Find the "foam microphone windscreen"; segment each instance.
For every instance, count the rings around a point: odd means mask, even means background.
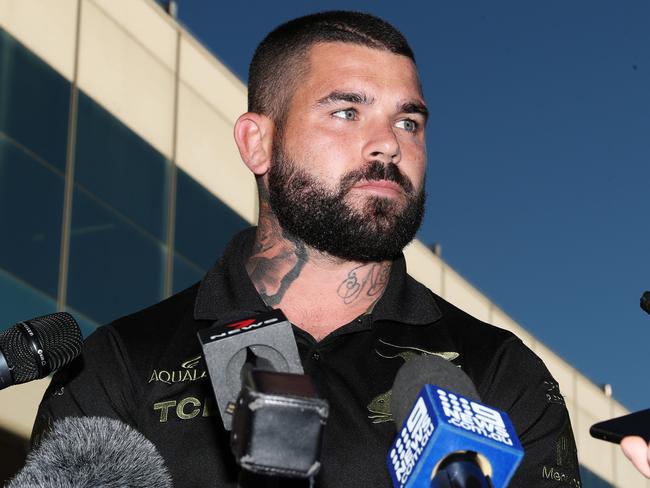
[[[391,398],[391,406],[393,417],[398,429],[402,426],[422,388],[426,384],[434,384],[439,387],[450,390],[475,401],[480,401],[479,395],[470,378],[458,367],[452,363],[438,356],[430,355],[421,355],[414,359],[408,360],[401,368],[396,375],[393,386]]]
[[[29,487],[56,488],[89,488],[93,487],[112,488],[124,487],[149,488],[172,488],[171,478],[162,458],[153,444],[140,433],[119,420],[102,417],[70,417],[56,421],[44,437],[40,445],[28,454],[26,465],[8,484],[6,488],[25,488]]]

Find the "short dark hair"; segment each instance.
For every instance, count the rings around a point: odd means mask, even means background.
[[[279,125],[283,123],[292,95],[297,87],[298,80],[307,74],[309,66],[306,59],[310,48],[317,43],[341,42],[361,45],[406,56],[415,62],[414,54],[403,35],[393,26],[381,19],[369,14],[350,11],[329,11],[305,16],[290,21],[281,25],[268,34],[258,46],[249,67],[248,86],[248,110],[269,116]]]

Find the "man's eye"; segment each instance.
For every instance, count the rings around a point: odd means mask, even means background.
[[[418,128],[418,123],[415,121],[411,119],[404,119],[399,121],[396,125],[398,127],[403,129],[408,132],[414,133],[417,132]]]
[[[347,109],[343,110],[340,110],[331,114],[335,117],[336,117],[348,120],[355,120],[357,115],[355,110],[353,109]]]

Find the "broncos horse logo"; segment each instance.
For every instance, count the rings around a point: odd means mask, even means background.
[[[379,338],[379,344],[375,351],[380,357],[388,359],[400,358],[406,362],[424,354],[438,356],[446,360],[451,361],[459,357],[459,352],[434,352],[415,347],[394,345]],[[374,423],[380,423],[393,421],[391,406],[392,391],[389,390],[375,397],[367,406],[369,413],[368,418]]]

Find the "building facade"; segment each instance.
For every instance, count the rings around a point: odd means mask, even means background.
[[[0,230],[0,331],[18,321],[59,310],[67,310],[77,318],[86,336],[102,323],[152,304],[198,281],[236,231],[253,223],[256,216],[256,191],[254,180],[241,162],[231,135],[235,119],[246,110],[246,86],[152,0],[0,0]],[[574,428],[586,488],[649,486],[627,463],[616,447],[589,438],[588,429],[593,422],[625,413],[625,409],[518,325],[419,241],[406,248],[410,273],[437,293],[482,320],[513,331],[547,363],[565,395]],[[47,379],[0,391],[0,454],[7,462],[0,475],[6,477],[21,464],[35,411]]]

